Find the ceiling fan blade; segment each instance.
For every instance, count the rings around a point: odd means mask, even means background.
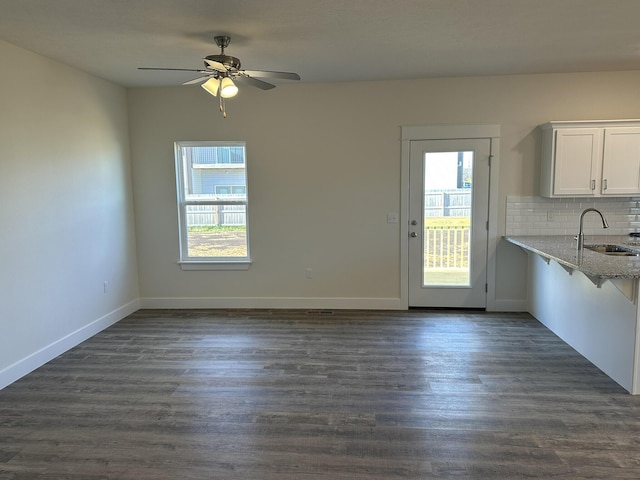
[[[204,76],[193,79],[182,83],[182,85],[189,85],[199,83],[209,79],[214,76],[214,74],[211,74]]]
[[[138,67],[139,70],[145,70],[166,71],[185,71],[203,73],[207,73],[207,71],[206,70],[198,69],[193,69],[175,68],[153,67]]]
[[[274,85],[269,83],[249,76],[244,74],[240,74],[234,78],[242,83],[246,83],[250,85],[254,86],[263,90],[268,90],[276,87]]]
[[[222,72],[226,72],[228,71],[227,67],[223,64],[222,63],[204,58],[204,62],[209,65],[209,66],[215,70]]]
[[[274,78],[294,80],[300,80],[300,76],[296,73],[288,72],[268,71],[256,70],[242,70],[242,73],[253,77],[268,78]]]

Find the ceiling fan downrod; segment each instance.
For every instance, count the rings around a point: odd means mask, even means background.
[[[229,44],[231,40],[230,36],[215,36],[214,39],[215,42],[218,47],[221,48],[221,55],[224,55],[224,51],[225,49]]]

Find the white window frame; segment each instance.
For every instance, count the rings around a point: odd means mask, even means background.
[[[235,142],[211,141],[179,141],[174,144],[178,217],[179,240],[180,248],[180,258],[178,262],[182,270],[245,270],[249,268],[251,261],[249,246],[249,216],[248,195],[243,199],[218,199],[186,200],[185,195],[185,166],[182,153],[184,147],[207,147],[242,146],[245,151],[244,164],[246,184],[246,192],[249,192],[247,166],[246,143],[239,141]],[[192,205],[240,205],[245,207],[245,219],[247,255],[242,257],[189,257],[188,252],[188,244],[186,218],[186,207]]]

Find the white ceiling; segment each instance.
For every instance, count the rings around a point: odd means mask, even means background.
[[[298,72],[304,82],[328,82],[506,74],[625,70],[640,70],[640,0],[110,0],[0,0],[0,39],[128,87],[174,85],[198,76],[188,73],[138,71],[137,66],[187,68],[202,68],[202,57],[220,52],[213,42],[213,35],[226,34],[233,38],[225,53],[241,58],[243,68]]]

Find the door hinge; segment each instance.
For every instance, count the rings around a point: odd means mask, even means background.
[[[488,164],[490,168],[491,166],[492,160],[494,156],[494,155],[489,154],[491,155],[488,156]]]
[[[485,293],[488,293],[488,283],[485,283]]]
[[[488,232],[489,228],[489,222],[487,219],[486,224],[486,229]]]

